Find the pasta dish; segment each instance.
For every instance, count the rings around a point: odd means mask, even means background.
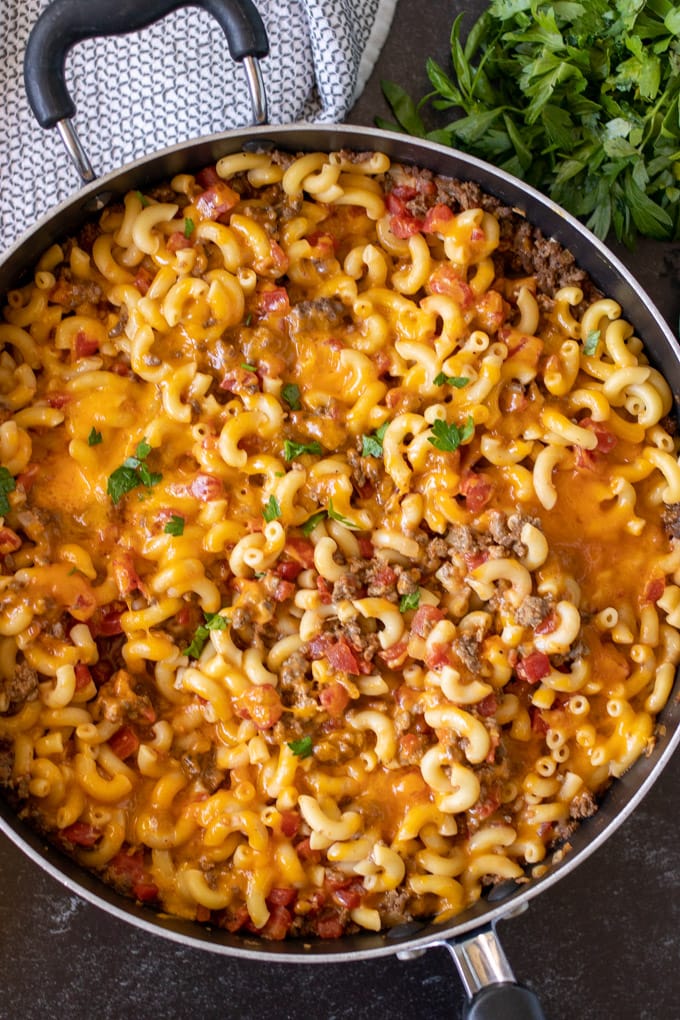
[[[0,779],[16,810],[69,855],[127,896],[177,917],[273,939],[381,931],[414,918],[451,919],[499,882],[527,883],[566,851],[578,821],[594,813],[605,787],[654,745],[656,716],[670,696],[680,655],[680,479],[672,395],[616,301],[598,292],[568,252],[477,186],[395,163],[379,152],[228,154],[215,165],[124,198],[76,235],[44,252],[29,280],[7,294],[0,329]]]

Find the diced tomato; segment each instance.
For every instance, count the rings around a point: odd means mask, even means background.
[[[203,189],[207,189],[219,183],[221,179],[218,174],[215,165],[210,165],[199,171],[195,176],[196,183]]]
[[[429,293],[437,293],[451,296],[463,310],[470,308],[474,301],[474,295],[470,287],[451,265],[442,262],[433,272],[430,276],[427,283],[427,289]]]
[[[199,473],[191,482],[190,489],[192,496],[196,499],[202,502],[207,502],[221,498],[224,494],[224,486],[222,480],[218,477],[214,475],[206,473]]]
[[[333,894],[333,898],[339,905],[345,909],[350,910],[356,909],[360,906],[365,891],[362,883],[356,880],[334,890]]]
[[[373,557],[374,549],[370,538],[363,536],[358,539],[359,550],[362,557],[370,560]]]
[[[293,920],[291,913],[283,906],[274,906],[270,911],[270,915],[265,925],[257,931],[260,936],[267,940],[279,941],[285,939]]]
[[[233,933],[240,931],[243,929],[249,920],[249,915],[246,905],[241,905],[233,915],[226,912],[221,913],[217,921],[218,927]]]
[[[298,833],[301,823],[301,817],[298,812],[290,810],[285,810],[281,812],[281,820],[280,824],[282,833],[288,838],[292,838]]]
[[[489,333],[496,333],[506,321],[510,312],[510,307],[499,292],[491,289],[477,299],[475,307],[475,319],[479,327]]]
[[[492,692],[479,702],[476,707],[480,715],[487,717],[494,715],[498,707],[498,704],[496,694]]]
[[[559,622],[557,614],[552,610],[542,621],[535,626],[534,631],[536,634],[543,635],[551,633],[555,631]]]
[[[21,473],[17,474],[16,481],[17,488],[22,488],[25,493],[28,493],[32,487],[40,470],[39,464],[30,461]]]
[[[289,257],[274,238],[270,238],[270,258],[271,266],[262,269],[269,275],[278,276],[285,274],[289,267]]]
[[[407,213],[400,213],[391,215],[389,222],[389,226],[390,230],[395,237],[401,239],[407,239],[419,232],[423,227],[423,219]]]
[[[483,821],[492,815],[498,808],[501,802],[500,792],[496,787],[492,788],[474,811],[474,815],[478,821]]]
[[[73,353],[75,358],[88,357],[93,355],[99,351],[99,342],[96,338],[88,336],[83,329],[77,331],[74,339],[73,348]]]
[[[262,315],[277,314],[287,314],[290,310],[290,305],[288,291],[283,287],[272,287],[260,290],[257,294],[257,309]]]
[[[653,579],[647,584],[644,595],[643,602],[648,603],[656,603],[663,594],[666,586],[663,578],[658,577]]]
[[[452,661],[451,649],[450,645],[440,642],[436,642],[428,646],[425,656],[425,662],[428,668],[433,670],[440,669],[446,665],[451,665]]]
[[[597,444],[596,451],[605,454],[611,452],[616,446],[618,441],[617,437],[607,426],[605,422],[596,421],[590,417],[586,417],[578,421],[579,426],[587,428],[594,433],[597,439]]]
[[[389,669],[396,669],[403,665],[408,655],[408,638],[403,638],[397,642],[385,649],[381,649],[378,653],[378,657],[384,662]]]
[[[260,391],[261,387],[261,380],[257,372],[242,367],[238,367],[228,371],[219,384],[219,388],[228,392],[237,394],[254,393]]]
[[[137,751],[140,745],[140,741],[136,733],[129,726],[122,726],[110,737],[108,742],[111,749],[121,760],[125,760]]]
[[[239,195],[223,181],[219,180],[207,188],[195,199],[195,206],[203,219],[216,220],[230,212],[237,204],[239,200]]]
[[[257,728],[263,730],[269,729],[277,723],[283,713],[283,707],[278,693],[271,684],[253,686],[238,698],[239,710],[238,714],[253,721]]]
[[[344,686],[339,683],[332,683],[322,688],[319,696],[319,700],[322,706],[328,713],[331,718],[341,718],[350,699],[349,694]]]
[[[75,676],[75,690],[78,691],[85,689],[93,679],[91,671],[87,664],[81,662],[76,664],[74,668]]]
[[[134,591],[142,589],[142,582],[135,568],[133,556],[131,552],[127,550],[117,550],[114,554],[112,560],[112,573],[118,589],[119,595],[123,598]]]
[[[319,256],[323,258],[333,256],[337,242],[334,236],[328,233],[318,231],[308,235],[307,240],[311,247],[315,249],[315,255]]]
[[[273,888],[270,892],[266,899],[267,906],[271,909],[274,906],[283,906],[287,907],[295,903],[299,892],[294,888]]]
[[[108,637],[123,633],[123,629],[120,620],[123,611],[127,611],[127,606],[125,603],[115,602],[96,610],[88,622],[88,626],[94,638],[95,637]]]
[[[284,580],[293,581],[297,578],[303,567],[301,563],[292,559],[279,561],[274,569],[275,574]]]
[[[71,394],[54,392],[47,395],[47,402],[50,407],[57,409],[61,409],[69,403],[71,399]]]
[[[467,570],[471,572],[489,559],[489,554],[488,550],[480,550],[478,551],[465,553],[463,557]]]
[[[174,252],[192,247],[193,247],[193,240],[181,231],[175,231],[168,238],[166,246],[170,252]]]
[[[314,545],[311,539],[294,536],[289,536],[286,541],[285,550],[291,558],[299,560],[303,568],[311,568],[314,564]]]
[[[140,266],[137,271],[135,278],[133,282],[134,286],[142,295],[146,295],[154,278],[154,274],[143,266]]]
[[[292,581],[280,580],[277,584],[273,592],[273,597],[274,601],[281,603],[286,601],[295,595],[296,586]]]
[[[131,853],[125,850],[120,850],[108,864],[108,870],[113,877],[129,888],[133,895],[138,899],[144,902],[155,900],[158,896],[158,888],[149,878],[144,861],[144,854],[142,850]]]
[[[393,212],[401,212],[405,210],[407,202],[410,201],[418,195],[418,190],[414,185],[397,184],[390,190],[385,199],[388,211]]]
[[[325,939],[334,939],[342,937],[344,931],[344,927],[339,918],[336,912],[331,913],[326,911],[313,921],[313,928],[318,937]]]
[[[64,841],[77,846],[88,849],[92,849],[102,837],[101,830],[83,821],[77,821],[65,828],[59,830],[59,836]]]
[[[317,575],[316,584],[322,604],[329,605],[332,601],[332,589],[327,579],[321,575]]]
[[[298,856],[304,862],[318,863],[321,859],[321,850],[312,849],[310,843],[310,837],[306,837],[295,845],[295,849]]]
[[[359,674],[361,671],[358,659],[348,642],[343,636],[335,642],[329,645],[326,651],[326,657],[331,667],[335,670],[352,674]]]
[[[545,653],[535,650],[528,655],[520,658],[516,666],[516,672],[519,679],[531,684],[536,684],[551,672],[551,666],[549,658]]]
[[[446,205],[442,203],[438,203],[427,211],[422,228],[425,233],[434,233],[441,232],[450,222],[454,217],[453,211]]]
[[[529,708],[532,730],[537,733],[544,735],[549,731],[549,724],[542,714],[541,710],[532,705]]]
[[[11,529],[7,527],[0,527],[0,557],[14,552],[21,547],[22,541],[20,537]]]
[[[417,609],[411,622],[411,632],[421,638],[426,638],[436,624],[444,618],[444,612],[435,606],[427,605],[423,605]]]
[[[475,513],[482,509],[490,500],[494,490],[493,482],[483,473],[468,471],[461,476],[460,487],[460,492],[465,500],[466,507],[470,512]]]

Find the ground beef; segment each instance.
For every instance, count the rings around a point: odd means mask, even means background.
[[[446,542],[457,552],[464,553],[472,553],[478,551],[479,547],[479,540],[478,536],[472,528],[465,525],[453,524],[446,536]]]
[[[290,314],[289,319],[292,329],[302,329],[307,330],[318,328],[325,331],[328,326],[339,326],[344,320],[346,313],[344,305],[339,299],[323,297],[317,299],[298,302],[293,308]]]
[[[316,700],[311,694],[311,664],[303,649],[298,649],[285,659],[281,669],[279,684],[279,689],[283,706],[291,708],[304,708],[318,705]]]
[[[410,895],[406,888],[390,890],[382,894],[376,908],[380,911],[384,924],[388,927],[393,927],[397,925],[411,921],[414,917],[408,910]]]
[[[582,819],[590,817],[597,811],[597,804],[591,792],[586,789],[574,797],[570,805],[570,817],[574,819]]]
[[[199,778],[206,790],[210,793],[214,792],[223,784],[225,777],[225,772],[216,766],[216,750],[214,747],[204,754],[195,754],[185,753],[180,759],[180,765],[187,776],[191,779]]]
[[[470,672],[477,674],[480,672],[482,665],[480,654],[480,645],[479,640],[474,634],[463,634],[453,642],[453,648],[457,656]]]
[[[20,663],[15,669],[12,675],[0,681],[0,712],[16,713],[26,702],[34,700],[38,695],[38,675],[36,670],[24,663]]]
[[[674,503],[666,506],[662,516],[664,528],[669,538],[680,539],[680,503]]]
[[[523,601],[519,607],[516,614],[516,620],[521,626],[533,628],[542,622],[549,614],[552,610],[552,601],[548,598],[536,596],[527,596]]]

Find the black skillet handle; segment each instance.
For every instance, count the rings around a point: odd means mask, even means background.
[[[516,983],[502,983],[489,985],[479,991],[464,1010],[464,1020],[547,1020],[538,999],[532,991],[524,986]]]
[[[235,60],[241,61],[248,57],[261,58],[268,54],[268,39],[260,15],[250,0],[113,0],[94,2],[90,0],[53,0],[37,21],[30,34],[24,60],[24,81],[30,105],[39,124],[46,129],[74,117],[75,107],[66,87],[65,64],[67,53],[74,44],[85,39],[103,36],[126,34],[146,27],[182,7],[195,6],[203,8],[215,17],[225,33],[230,53]]]

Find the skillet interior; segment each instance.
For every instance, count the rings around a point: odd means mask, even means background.
[[[182,172],[195,170],[246,145],[262,146],[268,141],[289,151],[333,150],[342,148],[383,150],[394,160],[412,163],[446,175],[476,181],[484,190],[526,214],[528,220],[572,251],[577,261],[606,295],[615,299],[644,342],[651,362],[664,374],[674,394],[677,407],[680,403],[680,350],[666,322],[620,261],[581,225],[552,202],[510,176],[482,162],[432,143],[416,142],[388,132],[359,128],[294,125],[282,128],[258,128],[188,142],[136,162],[92,184],[44,218],[9,251],[0,270],[0,297],[17,284],[48,246],[78,228],[90,213],[93,200],[101,194],[117,197]],[[455,923],[441,926],[413,923],[383,935],[363,934],[332,941],[272,943],[159,915],[121,897],[45,842],[14,816],[12,809],[0,799],[0,828],[36,862],[72,891],[121,918],[153,932],[198,948],[263,960],[323,962],[363,958],[423,947],[435,940],[456,937],[511,913],[572,869],[616,830],[652,785],[680,740],[680,705],[672,695],[658,720],[658,739],[652,754],[638,761],[607,793],[597,814],[583,822],[570,841],[573,850],[527,887],[496,887],[493,893],[456,918]]]

